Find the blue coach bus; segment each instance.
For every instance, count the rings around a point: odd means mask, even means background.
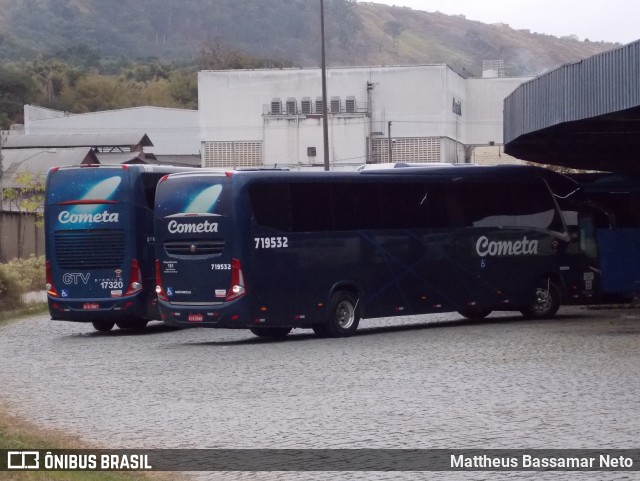
[[[581,211],[581,238],[585,246],[585,252],[591,257],[598,268],[600,291],[598,303],[639,302],[640,296],[640,175],[634,174],[592,173],[594,174],[576,174],[571,176],[581,184],[586,201]]]
[[[457,311],[467,318],[480,319],[495,311],[519,311],[529,318],[553,317],[561,303],[582,303],[594,296],[593,270],[581,249],[575,210],[566,206],[579,189],[578,184],[557,173],[531,166],[441,167],[324,173],[249,171],[174,174],[159,181],[156,202],[156,287],[163,321],[169,325],[249,329],[260,337],[284,337],[292,328],[311,328],[320,336],[340,337],[353,334],[362,318]]]
[[[190,169],[145,165],[99,165],[54,168],[48,173],[45,192],[45,241],[47,290],[49,311],[53,320],[89,322],[99,331],[110,331],[116,323],[120,328],[143,328],[149,320],[160,318],[154,290],[153,207],[157,183],[163,175]]]

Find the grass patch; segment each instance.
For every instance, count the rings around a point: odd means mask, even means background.
[[[48,309],[47,303],[33,303],[17,309],[9,311],[0,311],[0,326],[4,324],[22,319],[26,317],[37,315],[45,314]]]
[[[88,446],[79,439],[58,431],[41,429],[11,414],[8,407],[4,404],[0,404],[0,449],[22,450],[33,449],[93,449],[93,446]],[[34,472],[0,472],[0,481],[138,481],[162,481],[188,479],[178,473],[93,472],[53,471],[36,471]]]
[[[22,450],[35,449],[94,449],[94,446],[88,446],[78,438],[55,430],[49,430],[40,428],[11,414],[8,407],[0,402],[0,449]],[[189,479],[178,473],[155,473],[109,472],[38,471],[34,472],[0,472],[0,481],[143,481],[153,481],[184,480]]]

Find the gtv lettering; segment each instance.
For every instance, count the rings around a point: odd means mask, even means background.
[[[62,279],[64,284],[69,285],[78,285],[80,280],[86,285],[88,282],[90,277],[90,273],[64,273]]]
[[[206,221],[199,223],[179,223],[175,220],[171,220],[168,225],[168,231],[173,234],[178,233],[218,233],[218,223],[213,223]]]
[[[512,241],[491,241],[485,236],[481,236],[476,243],[476,252],[481,257],[530,255],[536,255],[538,252],[538,240],[529,240],[525,235],[522,240]]]
[[[73,214],[65,210],[58,215],[58,221],[63,224],[90,223],[117,223],[119,220],[119,213],[112,213],[106,210],[100,213],[92,214],[93,213]]]

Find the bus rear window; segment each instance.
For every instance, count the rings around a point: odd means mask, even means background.
[[[91,168],[64,170],[53,171],[49,176],[47,186],[47,194],[46,203],[50,205],[61,203],[84,203],[92,201],[127,201],[126,194],[127,190],[123,188],[124,178],[124,170]]]
[[[159,217],[164,217],[172,215],[205,214],[223,215],[227,214],[227,183],[222,179],[208,177],[183,176],[167,179],[159,184],[157,198],[159,199],[156,206]]]

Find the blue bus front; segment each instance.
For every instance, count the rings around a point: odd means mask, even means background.
[[[206,172],[198,172],[187,174],[175,174],[167,177],[159,182],[156,197],[155,214],[156,260],[156,287],[162,320],[171,326],[210,327],[246,327],[246,321],[249,317],[245,296],[246,291],[245,280],[241,262],[234,254],[234,229],[230,174]]]
[[[52,319],[85,322],[116,322],[125,318],[144,318],[146,313],[146,300],[143,295],[141,264],[136,253],[137,232],[134,217],[135,208],[130,184],[131,180],[127,166],[92,166],[88,167],[58,168],[52,169],[47,177],[45,211],[46,272],[49,311]]]

